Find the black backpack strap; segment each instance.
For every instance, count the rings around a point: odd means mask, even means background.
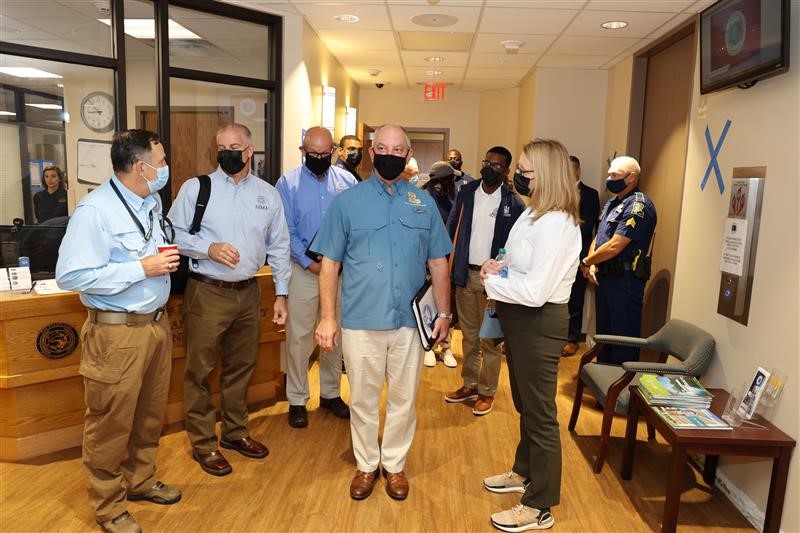
[[[201,224],[210,196],[211,184],[210,177],[207,175],[202,175],[198,177],[200,183],[200,187],[197,198],[193,220],[190,229],[189,233],[193,235],[200,230]]]

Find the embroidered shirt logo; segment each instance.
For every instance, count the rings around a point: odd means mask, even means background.
[[[407,194],[408,199],[409,203],[413,204],[414,205],[421,205],[422,201],[418,198],[414,192],[409,191]]]
[[[261,195],[260,195],[256,197],[256,209],[263,210],[268,210],[267,202],[265,196]]]

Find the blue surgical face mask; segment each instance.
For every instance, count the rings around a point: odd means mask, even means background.
[[[156,181],[151,181],[144,178],[148,185],[151,194],[157,193],[160,190],[167,184],[169,177],[169,169],[168,165],[161,167],[156,168],[149,164],[143,161],[144,164],[156,171]]]

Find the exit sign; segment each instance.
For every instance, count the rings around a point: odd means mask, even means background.
[[[445,96],[445,84],[441,83],[426,83],[424,86],[424,101],[443,101]]]

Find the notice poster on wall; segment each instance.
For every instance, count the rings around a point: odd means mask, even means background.
[[[80,139],[77,142],[78,183],[92,185],[99,185],[106,181],[113,173],[113,169],[110,155],[111,141]]]
[[[747,240],[747,233],[748,221],[745,219],[728,218],[726,221],[725,231],[723,241],[720,271],[738,276],[742,276]]]

